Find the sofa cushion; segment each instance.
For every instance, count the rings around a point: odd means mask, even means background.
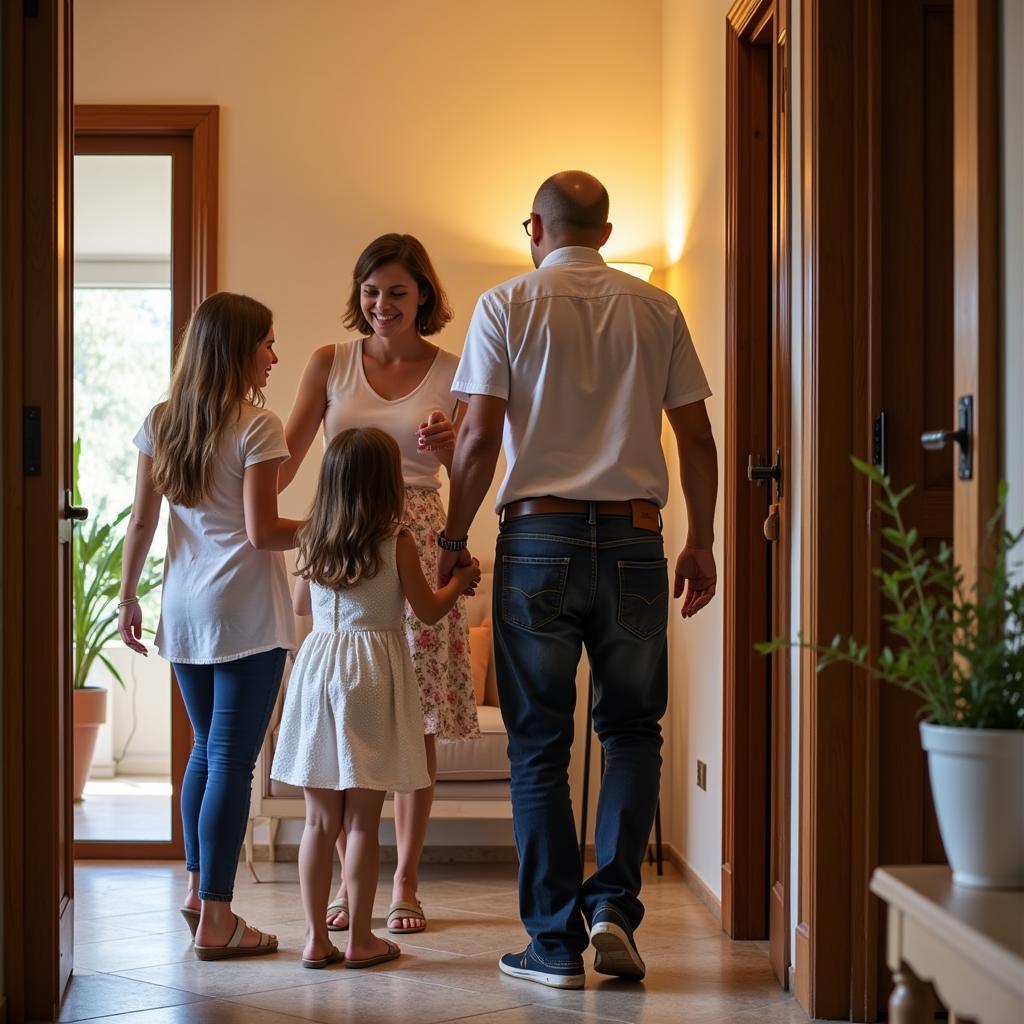
[[[503,780],[510,778],[510,768],[507,751],[507,737],[499,708],[481,706],[477,707],[481,736],[470,740],[437,743],[437,781],[468,781]]]

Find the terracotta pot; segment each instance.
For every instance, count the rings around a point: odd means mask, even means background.
[[[99,728],[105,723],[107,715],[107,692],[105,688],[87,686],[73,690],[73,723],[74,727],[73,748],[74,755],[73,776],[73,799],[77,802],[81,800],[91,766]]]

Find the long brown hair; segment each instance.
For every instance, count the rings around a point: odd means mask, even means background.
[[[428,336],[438,333],[453,317],[451,306],[435,269],[423,244],[414,235],[390,233],[378,237],[367,246],[357,259],[353,272],[352,285],[343,323],[346,328],[368,336],[373,334],[373,329],[363,314],[360,302],[360,293],[363,283],[376,269],[391,263],[398,263],[413,277],[425,297],[417,312],[416,329],[421,336]]]
[[[308,519],[297,535],[298,556],[296,575],[331,589],[337,590],[375,576],[381,568],[380,543],[394,532],[404,508],[404,487],[399,446],[390,435],[377,428],[350,428],[339,433],[327,447],[322,461],[316,492]]]
[[[153,418],[153,485],[172,503],[192,508],[204,499],[210,487],[212,469],[222,430],[239,412],[243,400],[262,407],[265,396],[253,380],[254,358],[260,342],[266,338],[274,322],[271,310],[248,296],[221,291],[205,299],[192,314],[176,358],[168,400],[158,408]]]

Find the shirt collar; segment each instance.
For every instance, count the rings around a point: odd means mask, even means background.
[[[538,269],[542,269],[550,266],[574,263],[585,263],[597,265],[604,265],[603,257],[597,250],[582,246],[564,246],[553,251],[544,258]]]

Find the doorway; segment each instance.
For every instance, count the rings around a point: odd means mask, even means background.
[[[782,0],[740,0],[727,17],[727,174],[725,536],[724,731],[722,921],[725,932],[734,939],[769,939],[772,968],[781,986],[788,987],[789,947],[789,666],[784,653],[767,659],[756,653],[754,645],[789,630],[790,526],[787,511],[790,406],[789,225],[788,4]]]
[[[194,306],[213,290],[216,207],[216,107],[78,106],[75,110],[75,228],[73,308],[75,487],[85,505],[94,507],[92,519],[78,528],[77,547],[103,563],[86,541],[110,533],[104,547],[112,549],[123,532],[123,518],[133,496],[136,454],[129,441],[151,407],[166,391],[175,348]],[[75,686],[94,682],[106,687],[107,721],[101,728],[82,800],[75,804],[75,858],[180,858],[185,856],[178,798],[192,740],[187,715],[168,666],[158,658],[139,659],[116,644],[99,652],[89,673],[77,672]],[[139,587],[145,621],[156,625],[161,551],[156,546]],[[87,588],[76,588],[75,620],[87,619],[96,610],[80,597]],[[80,556],[75,567],[95,587],[95,571]]]

